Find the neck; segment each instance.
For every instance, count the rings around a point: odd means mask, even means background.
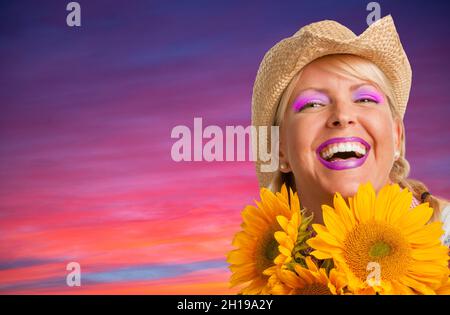
[[[314,215],[312,223],[320,224],[324,224],[323,220],[323,216],[322,205],[327,205],[333,208],[333,202],[334,194],[329,194],[316,188],[311,190],[305,189],[301,189],[299,192],[300,204],[302,209],[307,209],[307,215],[313,214]],[[392,184],[391,180],[387,179],[385,184]],[[346,202],[348,201],[344,196]]]
[[[333,196],[324,194],[320,195],[317,195],[313,193],[304,192],[299,195],[301,207],[302,209],[307,208],[307,215],[313,214],[313,219],[312,223],[323,224],[322,205],[327,204],[325,205],[333,206]]]

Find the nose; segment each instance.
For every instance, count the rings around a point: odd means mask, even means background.
[[[352,109],[350,104],[344,102],[340,102],[331,106],[332,110],[330,116],[327,121],[327,126],[331,128],[343,128],[351,126],[356,124],[356,119],[354,109]]]

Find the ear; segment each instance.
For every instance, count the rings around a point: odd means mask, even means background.
[[[401,145],[403,133],[402,125],[402,121],[401,118],[397,117],[394,120],[393,136],[394,138],[395,144],[395,148],[399,153],[401,150]]]
[[[281,133],[279,145],[279,170],[284,173],[288,173],[291,172],[291,169],[288,158],[287,149],[285,138],[285,135],[282,131]]]

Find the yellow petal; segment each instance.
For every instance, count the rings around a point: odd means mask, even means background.
[[[374,216],[375,220],[381,221],[385,221],[387,219],[386,216],[387,212],[386,209],[389,209],[389,204],[391,200],[391,194],[395,192],[396,186],[392,185],[387,185],[380,189],[380,190],[377,195],[375,202],[375,211]]]
[[[292,195],[291,202],[291,209],[294,211],[300,211],[301,207],[297,192]]]
[[[337,216],[333,208],[330,207],[326,205],[322,205],[323,215],[323,219],[326,226],[329,231],[338,241],[342,243],[346,234],[346,230],[343,224],[341,219]]]
[[[282,186],[280,191],[282,196],[286,199],[284,200],[288,200],[288,193],[287,188],[285,182]]]
[[[289,223],[289,220],[285,217],[280,215],[279,214],[276,218],[279,224],[282,228],[284,230],[286,230]]]
[[[278,246],[278,249],[282,254],[286,256],[290,256],[291,254],[291,252],[286,248],[282,246]]]
[[[298,211],[294,211],[294,213],[292,215],[290,222],[295,228],[299,228],[298,227],[300,223],[300,216]]]
[[[336,193],[334,197],[334,201],[333,202],[336,212],[342,219],[342,221],[347,232],[351,231],[353,229],[356,222],[352,211],[347,205],[340,193]]]
[[[252,257],[245,252],[246,251],[238,250],[233,250],[228,254],[227,261],[231,264],[241,264],[248,263],[251,258],[249,257]]]
[[[439,246],[441,247],[435,247],[423,249],[417,249],[412,251],[411,253],[411,257],[418,260],[423,260],[427,261],[432,260],[446,260],[448,255],[448,248],[444,246]]]
[[[408,234],[424,228],[422,227],[428,222],[431,217],[433,213],[433,209],[428,206],[428,203],[424,203],[419,205],[411,210],[407,211],[399,221],[399,226],[403,233]]]
[[[441,295],[450,295],[450,278],[447,278],[447,280],[444,285],[440,286],[437,290],[436,288],[436,294]]]
[[[354,198],[355,206],[356,206],[355,213],[360,223],[361,222],[366,222],[374,218],[374,208],[376,196],[373,187],[370,182],[360,186],[356,195]]]
[[[331,252],[336,250],[336,247],[327,243],[322,239],[316,236],[317,237],[310,238],[310,239],[306,241],[307,245],[313,248],[314,249],[320,250],[328,252]]]
[[[440,242],[440,238],[444,232],[442,228],[442,223],[440,222],[434,222],[432,223],[427,225],[423,227],[411,234],[407,236],[408,241],[413,244],[427,244],[431,243],[432,244],[434,239],[436,242]]]
[[[318,269],[315,263],[313,262],[311,257],[309,256],[307,256],[305,260],[307,266],[309,270],[316,272],[318,272]]]
[[[316,224],[313,224],[313,227],[316,232],[317,232],[317,236],[316,237],[320,239],[330,245],[338,247],[342,246],[342,243],[338,243],[340,242],[330,233],[328,231],[324,226]]]
[[[285,232],[282,231],[278,231],[274,233],[274,236],[277,241],[279,244],[283,244],[288,236]]]
[[[400,281],[400,282],[409,287],[410,287],[419,292],[426,295],[435,295],[435,293],[432,289],[421,283],[411,278],[407,277],[403,277]]]
[[[311,253],[311,255],[312,255],[318,259],[329,259],[333,257],[331,255],[321,251],[316,250]]]
[[[289,270],[285,270],[282,272],[282,276],[280,278],[289,286],[293,288],[295,288],[304,285],[304,283],[299,277],[295,275],[295,273]]]
[[[236,273],[234,274],[232,274],[230,278],[230,283],[234,284],[232,285],[234,286],[238,284],[246,282],[251,280],[254,279],[255,275],[251,273],[240,274]]]
[[[412,195],[407,189],[403,189],[392,201],[388,210],[387,221],[393,225],[398,226],[401,222],[402,217],[409,211],[412,200]]]
[[[233,239],[232,244],[234,247],[238,247],[247,246],[252,243],[255,239],[254,237],[250,235],[243,231],[240,231],[235,235]]]

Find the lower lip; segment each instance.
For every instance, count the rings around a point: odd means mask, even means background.
[[[343,160],[339,160],[332,162],[330,162],[324,159],[319,155],[321,154],[317,154],[319,161],[326,167],[332,170],[343,170],[355,168],[359,167],[364,164],[368,156],[369,152],[368,150],[365,155],[363,157],[359,158],[352,158]]]

